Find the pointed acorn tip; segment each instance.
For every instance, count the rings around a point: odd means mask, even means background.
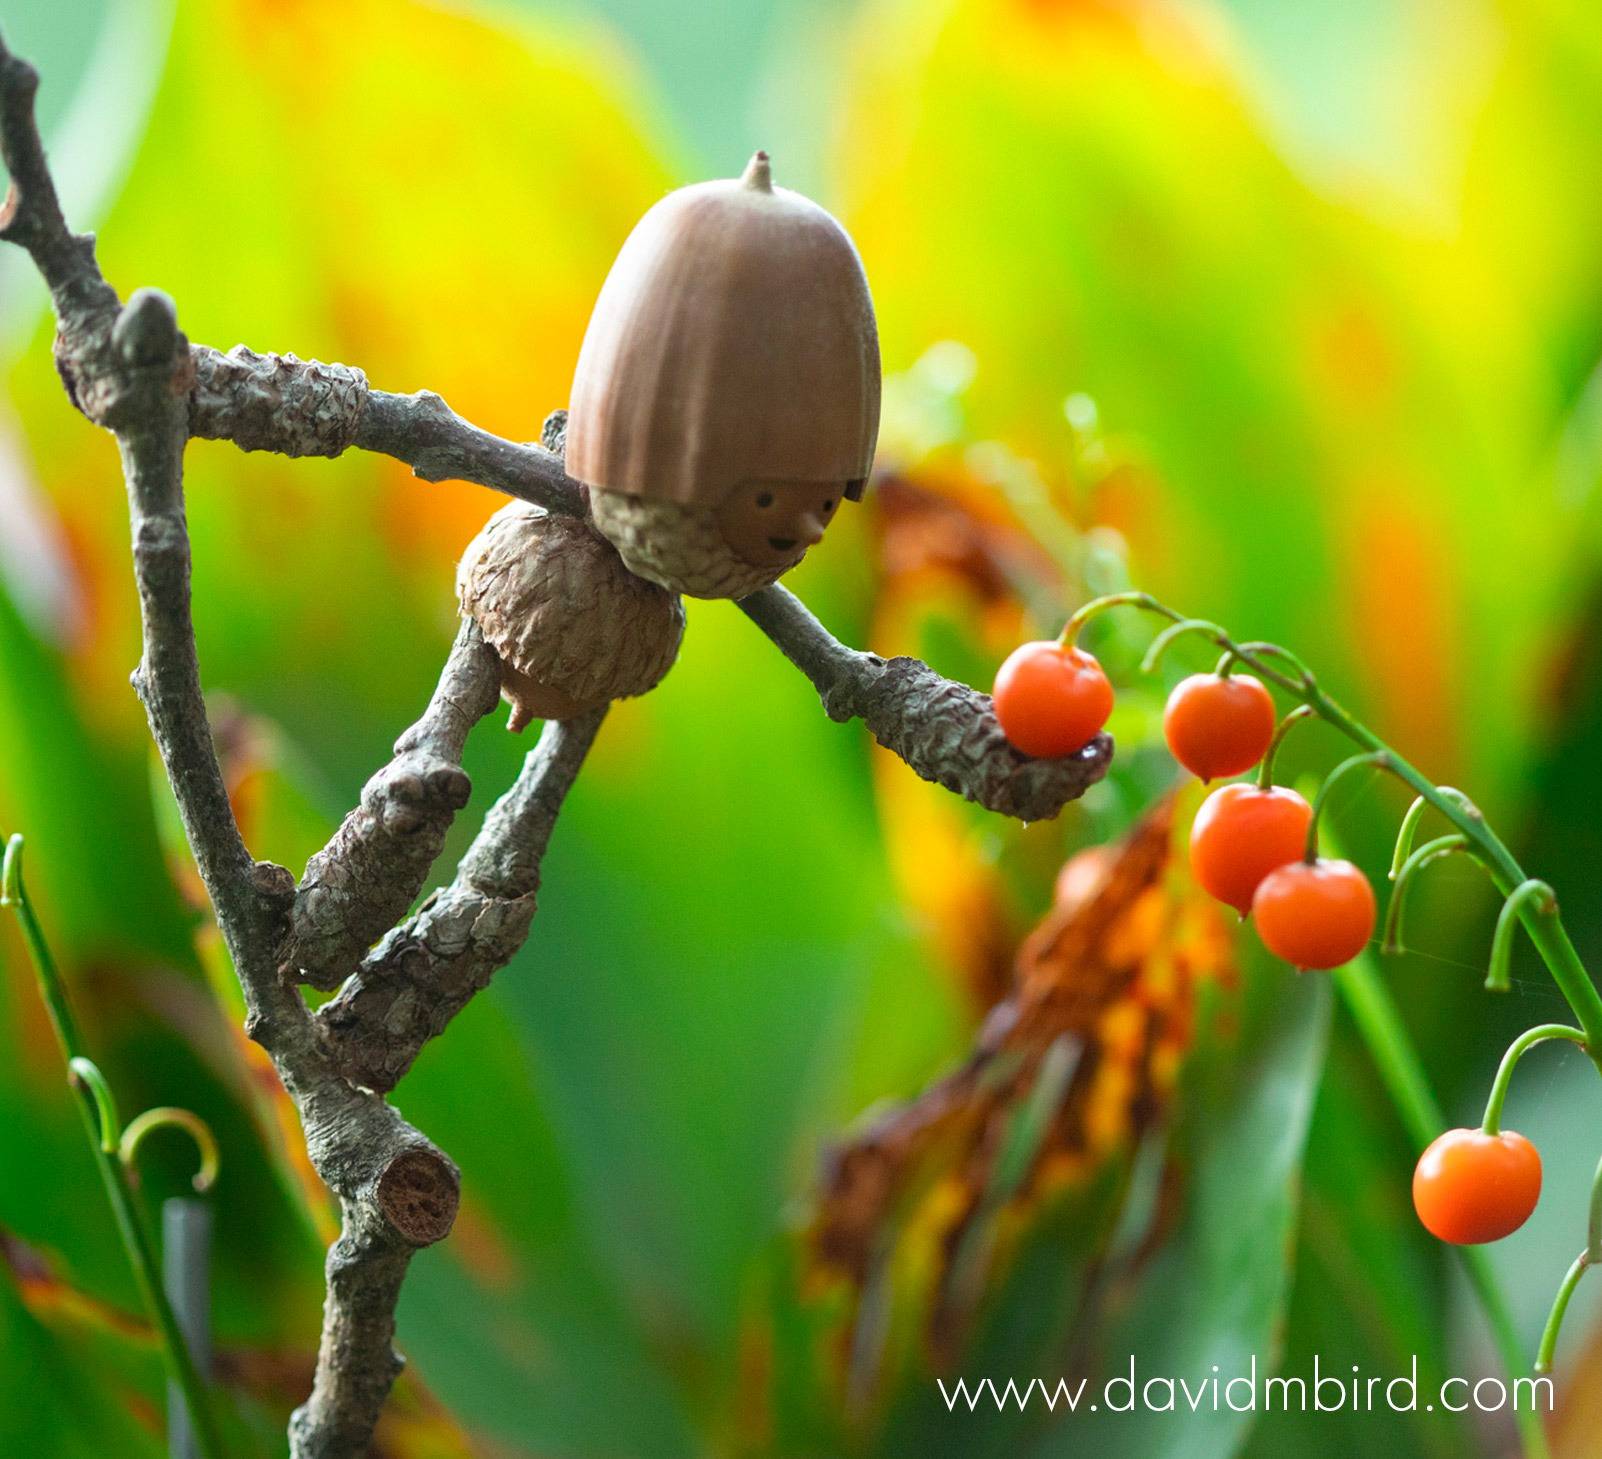
[[[765,192],[772,192],[772,181],[769,154],[763,149],[754,153],[742,175],[741,181],[745,186]]]

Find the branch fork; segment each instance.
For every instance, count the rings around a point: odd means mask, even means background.
[[[144,288],[123,303],[98,270],[92,237],[71,233],[62,215],[33,112],[38,75],[0,43],[0,155],[12,180],[0,213],[0,238],[27,250],[47,285],[58,324],[55,359],[71,404],[116,437],[126,480],[144,646],[133,679],[246,1001],[246,1033],[266,1050],[300,1114],[310,1160],[341,1206],[342,1232],[328,1253],[326,1303],[313,1392],[290,1421],[292,1459],[360,1459],[402,1363],[393,1346],[396,1301],[411,1256],[449,1234],[461,1200],[457,1165],[383,1099],[427,1044],[525,943],[535,911],[542,859],[564,800],[604,719],[604,708],[548,724],[514,784],[490,811],[453,877],[408,916],[471,789],[460,761],[469,731],[497,705],[503,665],[472,623],[462,626],[430,703],[299,881],[285,868],[251,858],[231,810],[206,714],[192,620],[182,462],[190,438],[229,440],[243,450],[332,457],[354,448],[395,457],[425,480],[466,479],[564,516],[588,516],[588,490],[563,470],[561,414],[551,417],[543,444],[503,441],[460,417],[433,391],[402,395],[372,389],[361,369],[236,348],[226,354],[185,340],[171,298]],[[1064,761],[1028,761],[1003,740],[986,696],[945,680],[916,660],[862,654],[837,642],[793,595],[774,585],[740,606],[811,679],[832,719],[858,718],[916,772],[992,809],[1027,820],[1051,817],[1104,773],[1112,750],[1105,735]],[[340,992],[314,1015],[299,984]]]

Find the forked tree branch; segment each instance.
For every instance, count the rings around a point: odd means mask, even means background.
[[[193,436],[232,441],[246,451],[264,450],[286,455],[336,457],[352,447],[391,456],[411,466],[416,476],[429,481],[456,479],[477,483],[564,515],[586,515],[586,488],[565,474],[560,456],[539,445],[509,442],[482,430],[456,415],[436,392],[403,395],[369,389],[364,372],[351,366],[302,361],[292,355],[258,354],[240,345],[225,355],[209,347],[193,347],[196,385],[190,401],[189,428]]]
[[[335,998],[316,1015],[327,1049],[345,1076],[359,1086],[386,1092],[400,1080],[428,1040],[434,1038],[526,941],[535,911],[543,856],[560,810],[603,719],[604,709],[564,722],[548,722],[513,786],[491,810],[450,885],[435,893],[416,915],[385,937]]]
[[[426,714],[396,741],[394,759],[366,783],[358,807],[347,816],[333,838],[308,864],[294,902],[284,959],[286,970],[318,988],[333,989],[350,974],[368,949],[404,916],[421,891],[455,815],[467,803],[471,784],[459,764],[470,729],[494,708],[499,698],[500,664],[475,624],[464,620]]]
[[[295,1459],[358,1459],[400,1363],[392,1348],[394,1302],[401,1274],[414,1251],[447,1235],[458,1207],[457,1167],[383,1101],[344,1080],[318,1045],[308,1008],[278,969],[295,887],[285,868],[251,860],[228,801],[203,700],[190,611],[190,561],[181,476],[194,364],[170,299],[154,290],[137,291],[124,308],[98,271],[91,240],[67,229],[48,172],[33,113],[37,75],[0,43],[0,148],[12,181],[0,218],[0,237],[26,248],[47,283],[58,321],[57,362],[70,396],[87,416],[116,435],[128,487],[134,563],[143,627],[143,652],[134,680],[247,1003],[247,1032],[267,1049],[302,1118],[310,1160],[341,1203],[344,1231],[329,1254],[329,1287],[314,1392],[291,1425]]]
[[[515,784],[490,812],[451,882],[396,926],[423,886],[469,787],[459,764],[469,729],[495,705],[501,666],[474,626],[462,628],[430,704],[297,886],[286,869],[251,859],[229,804],[204,706],[191,617],[189,544],[183,502],[183,454],[190,437],[230,440],[244,450],[334,457],[353,447],[396,457],[425,480],[465,479],[568,516],[588,513],[587,489],[562,469],[560,414],[547,422],[544,444],[506,442],[461,419],[433,392],[399,395],[371,389],[361,370],[236,349],[226,355],[185,341],[168,297],[142,289],[124,307],[96,264],[92,238],[71,234],[60,211],[34,116],[35,72],[0,45],[0,152],[12,182],[0,215],[0,238],[27,249],[48,286],[58,325],[55,360],[73,405],[116,436],[127,482],[145,649],[134,680],[245,996],[248,1033],[267,1050],[300,1113],[311,1161],[342,1206],[342,1233],[328,1254],[325,1314],[313,1393],[291,1420],[292,1459],[360,1459],[400,1366],[393,1344],[395,1303],[411,1254],[450,1232],[461,1186],[456,1166],[382,1099],[422,1050],[528,938],[544,854],[561,805],[602,722],[604,709],[547,727]],[[877,739],[923,776],[995,810],[1027,820],[1050,818],[1104,773],[1112,747],[1104,735],[1066,760],[1030,761],[1004,742],[986,696],[941,678],[915,659],[884,659],[840,645],[786,589],[772,586],[740,604],[816,686],[832,719],[862,718]],[[340,993],[314,1018],[296,981],[331,989],[345,979]]]

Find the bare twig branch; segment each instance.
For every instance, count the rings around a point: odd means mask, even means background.
[[[366,783],[358,806],[346,818],[328,845],[310,860],[295,899],[284,960],[286,968],[319,988],[334,988],[350,974],[369,947],[403,917],[423,887],[456,812],[467,803],[471,783],[459,764],[469,730],[498,703],[500,664],[472,621],[462,625],[426,714],[395,743],[395,758]]]
[[[236,349],[227,355],[186,342],[167,296],[142,289],[123,307],[96,265],[92,239],[70,233],[59,206],[34,118],[35,72],[0,45],[0,150],[12,182],[0,214],[0,238],[26,248],[48,285],[57,319],[56,362],[73,405],[117,437],[128,488],[145,648],[134,678],[247,1003],[246,1031],[268,1051],[301,1116],[311,1162],[342,1204],[343,1231],[327,1257],[327,1297],[314,1391],[290,1423],[293,1459],[360,1459],[401,1363],[393,1350],[395,1302],[412,1252],[447,1235],[456,1214],[461,1179],[455,1165],[380,1097],[527,938],[551,829],[605,713],[549,724],[515,784],[492,810],[451,883],[384,936],[421,888],[468,786],[459,764],[467,732],[495,704],[500,668],[475,627],[462,630],[431,703],[297,887],[286,869],[251,859],[228,802],[202,697],[191,615],[190,552],[183,502],[183,457],[188,438],[229,439],[245,450],[334,457],[353,447],[394,456],[425,480],[466,479],[565,515],[587,515],[587,491],[562,469],[563,414],[547,420],[542,445],[506,442],[459,418],[431,391],[406,396],[371,390],[361,370]],[[1112,743],[1104,736],[1065,760],[1029,761],[1004,742],[986,696],[944,680],[914,659],[882,659],[841,646],[784,588],[768,588],[741,605],[815,684],[832,718],[858,717],[917,772],[991,808],[1026,819],[1048,818],[1104,774]],[[313,1018],[292,975],[329,987],[362,958],[338,996]]]
[[[381,1091],[394,1087],[421,1050],[524,944],[534,914],[542,859],[561,806],[605,715],[602,709],[565,722],[548,722],[515,784],[491,810],[450,885],[433,895],[417,914],[385,937],[341,991],[316,1017],[336,1065],[357,1085]]]
[[[453,1225],[459,1202],[460,1178],[456,1166],[380,1099],[354,1090],[337,1075],[327,1075],[313,1091],[292,1088],[320,1176],[341,1195],[342,1233],[328,1253],[323,1328],[312,1394],[290,1421],[291,1459],[359,1459],[367,1453],[373,1427],[403,1362],[393,1348],[395,1306],[407,1265],[415,1250],[443,1239]]]
[[[1051,819],[1104,775],[1114,749],[1110,737],[1102,733],[1074,755],[1053,759],[1032,759],[1013,748],[1002,735],[987,695],[943,678],[919,660],[902,657],[888,659],[852,649],[836,640],[794,595],[777,583],[741,600],[740,607],[812,681],[830,718],[840,722],[861,717],[880,744],[902,758],[917,774],[991,810],[1027,821]]]
[[[337,456],[352,446],[398,458],[426,481],[456,479],[477,483],[560,514],[582,516],[587,512],[585,487],[566,475],[559,456],[538,445],[509,442],[482,430],[456,415],[438,394],[426,391],[406,396],[369,389],[364,373],[353,367],[302,361],[291,355],[257,354],[239,345],[227,355],[201,346],[193,347],[196,383],[190,404],[189,430],[196,437],[231,440],[246,450],[264,450],[292,456]]]
[[[124,309],[99,272],[89,240],[70,234],[59,210],[32,109],[38,78],[0,43],[0,149],[13,180],[0,216],[0,236],[27,249],[49,287],[58,322],[57,363],[74,404],[116,436],[128,486],[135,572],[143,621],[143,654],[133,678],[247,1002],[247,1032],[267,1049],[301,1114],[312,1164],[342,1202],[345,1231],[331,1252],[324,1336],[312,1399],[297,1414],[292,1433],[295,1459],[356,1459],[365,1452],[377,1412],[399,1366],[391,1346],[396,1291],[411,1251],[445,1236],[455,1216],[460,1180],[454,1165],[380,1098],[351,1088],[317,1044],[311,1017],[297,990],[278,973],[294,892],[294,880],[283,867],[253,861],[244,845],[224,787],[201,691],[190,606],[190,558],[181,476],[194,364],[170,299],[155,290],[138,290]]]
[[[33,106],[39,76],[28,63],[10,53],[0,38],[0,154],[11,180],[0,212],[0,238],[27,249],[49,288],[62,333],[71,341],[81,333],[96,331],[118,307],[118,297],[101,276],[95,260],[93,236],[72,234],[64,220],[35,121]]]

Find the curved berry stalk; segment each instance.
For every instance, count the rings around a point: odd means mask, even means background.
[[[189,1110],[165,1108],[147,1110],[123,1128],[110,1084],[87,1054],[58,969],[26,891],[22,873],[23,836],[14,834],[6,844],[0,875],[0,905],[16,912],[56,1037],[67,1063],[69,1082],[79,1094],[84,1124],[141,1298],[157,1332],[171,1378],[181,1392],[201,1459],[226,1459],[211,1393],[201,1376],[162,1284],[153,1246],[134,1197],[131,1175],[140,1146],[153,1131],[169,1126],[184,1129],[195,1141],[202,1159],[193,1186],[203,1194],[214,1181],[218,1166],[217,1143],[208,1125]]]
[[[1484,867],[1504,901],[1493,938],[1486,987],[1505,992],[1515,930],[1522,926],[1574,1014],[1578,1027],[1544,1025],[1517,1038],[1501,1063],[1481,1130],[1448,1133],[1487,1140],[1519,1139],[1500,1135],[1500,1112],[1514,1071],[1522,1055],[1537,1043],[1558,1037],[1578,1044],[1602,1073],[1602,1000],[1564,925],[1555,893],[1545,882],[1530,878],[1475,804],[1457,788],[1435,784],[1323,690],[1309,668],[1290,651],[1269,642],[1237,642],[1215,623],[1185,617],[1145,592],[1126,592],[1095,599],[1072,613],[1060,641],[1071,646],[1088,621],[1114,608],[1132,607],[1172,621],[1154,640],[1141,667],[1154,669],[1165,651],[1183,637],[1199,637],[1222,651],[1217,671],[1222,676],[1239,664],[1300,702],[1273,734],[1259,769],[1259,788],[1271,787],[1274,756],[1289,729],[1304,719],[1318,717],[1358,746],[1358,753],[1341,763],[1323,780],[1307,828],[1305,864],[1318,865],[1318,825],[1333,786],[1359,768],[1377,768],[1393,775],[1413,790],[1416,797],[1401,823],[1391,866],[1392,891],[1384,923],[1384,951],[1400,947],[1402,909],[1407,891],[1429,865],[1445,857],[1465,854]],[[1602,1261],[1602,1171],[1600,1167],[1593,1193],[1587,1245],[1562,1282],[1537,1359],[1537,1371],[1548,1371],[1562,1319],[1575,1286],[1590,1266]],[[1415,835],[1426,810],[1435,810],[1451,830],[1414,850]],[[1539,1159],[1533,1148],[1536,1193],[1539,1187]]]

